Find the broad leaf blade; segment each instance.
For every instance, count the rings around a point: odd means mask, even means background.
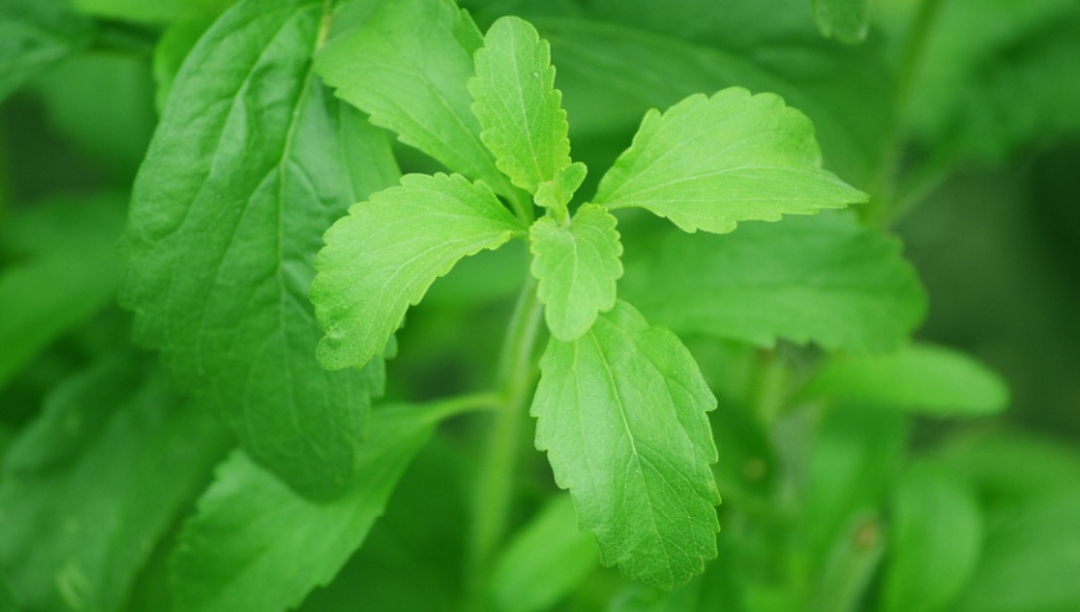
[[[709,98],[701,94],[690,96],[662,114],[655,110],[648,112],[631,146],[601,180],[595,201],[610,208],[641,207],[670,220],[685,231],[731,232],[739,221],[758,220],[778,221],[785,214],[806,214],[868,200],[866,195],[840,181],[835,175],[820,168],[821,158],[809,119],[772,94],[752,95],[742,88],[728,88]]]
[[[705,560],[715,557],[717,521],[715,507],[719,499],[709,464],[718,458],[705,413],[717,404],[689,353],[669,330],[650,327],[641,315],[629,305],[620,301],[612,312],[600,316],[589,332],[574,342],[551,341],[541,361],[542,376],[531,411],[538,418],[536,448],[547,451],[558,485],[571,491],[582,525],[596,536],[604,564],[617,564],[628,576],[668,590],[680,585],[703,570]]]
[[[0,488],[0,571],[9,577],[20,600],[32,610],[120,610],[136,578],[153,547],[205,481],[213,465],[225,453],[230,438],[215,418],[183,401],[153,368],[139,365],[133,355],[106,360],[58,387],[47,399],[44,414],[28,428],[12,447],[5,463]]]
[[[905,347],[893,354],[837,358],[825,365],[808,384],[802,393],[806,397],[818,396],[931,414],[957,416],[966,415],[977,416],[994,414],[1004,409],[1008,402],[1008,387],[995,373],[966,355],[943,347],[917,344]]]
[[[494,154],[498,168],[519,187],[535,194],[540,184],[554,180],[557,173],[571,164],[566,113],[561,107],[561,93],[554,88],[555,69],[550,62],[550,47],[530,24],[516,17],[505,17],[495,22],[485,35],[485,46],[475,54],[476,77],[469,81],[469,90],[475,101],[471,107],[483,128],[481,139]]]
[[[474,72],[472,55],[483,45],[482,36],[466,12],[459,9],[449,0],[395,0],[381,2],[357,27],[334,38],[317,56],[317,69],[320,76],[337,90],[337,95],[369,114],[373,123],[396,132],[401,141],[431,156],[450,169],[474,180],[482,179],[500,194],[510,195],[513,191],[505,176],[497,170],[492,154],[480,141],[481,126],[470,110],[472,99],[465,85]]]
[[[197,514],[186,524],[173,560],[172,584],[177,597],[177,612],[233,612],[243,610],[266,612],[289,609],[298,605],[312,588],[328,582],[362,542],[384,508],[402,472],[430,436],[440,416],[437,410],[399,404],[373,410],[369,437],[357,458],[359,477],[342,497],[322,504],[299,496],[239,451],[219,467],[216,481],[199,501]]]
[[[813,341],[830,350],[883,351],[898,349],[925,315],[925,298],[914,268],[901,257],[898,243],[877,231],[860,227],[854,217],[846,214],[823,214],[810,217],[790,217],[777,224],[745,223],[737,233],[721,236],[672,234],[661,241],[654,252],[642,251],[642,256],[626,262],[627,271],[619,290],[651,319],[680,333],[701,333],[773,347],[778,337],[800,342]]]
[[[620,260],[622,248],[616,228],[616,219],[600,205],[586,204],[580,208],[571,221],[565,225],[557,223],[551,216],[542,217],[530,228],[531,248],[533,255],[532,274],[539,279],[538,296],[545,305],[545,315],[548,326],[556,338],[565,341],[575,340],[589,329],[599,313],[612,309],[616,301],[616,281],[624,272]]]
[[[447,272],[463,257],[502,245],[523,228],[483,182],[470,183],[460,175],[407,175],[401,179],[401,185],[375,194],[369,201],[358,203],[326,233],[326,246],[315,261],[319,272],[311,288],[311,297],[326,334],[318,346],[318,358],[323,367],[335,369],[364,364],[381,352],[402,321],[408,306],[418,303],[432,283]]]
[[[814,16],[820,30],[824,36],[833,37],[845,43],[853,44],[861,42],[866,38],[870,24],[869,0],[813,0]]]
[[[171,366],[224,414],[250,454],[307,494],[327,496],[343,489],[355,475],[355,460],[371,394],[381,392],[379,363],[365,371],[325,372],[318,367],[313,351],[321,334],[307,296],[323,231],[352,204],[397,178],[387,139],[354,111],[331,97],[312,75],[310,55],[319,37],[322,2],[245,0],[226,13],[197,44],[178,75],[163,118],[135,183],[127,237],[131,261],[121,299],[136,312],[136,336],[143,342],[160,347]]]

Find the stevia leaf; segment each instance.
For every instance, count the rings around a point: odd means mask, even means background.
[[[826,397],[937,415],[988,415],[1002,411],[1008,403],[1008,388],[998,375],[973,359],[959,352],[942,347],[916,344],[907,346],[891,354],[853,357],[839,357],[826,364],[807,385],[803,392],[804,397]]]
[[[352,204],[393,181],[397,173],[387,140],[351,108],[333,99],[313,76],[310,55],[319,40],[323,2],[244,0],[228,11],[200,40],[180,69],[162,119],[135,183],[127,235],[130,263],[122,292],[123,303],[136,312],[136,336],[141,342],[162,348],[166,360],[185,382],[224,415],[250,455],[306,494],[328,497],[344,489],[356,474],[356,459],[371,394],[381,392],[381,362],[362,371],[324,372],[317,364],[313,351],[321,334],[307,296],[323,231]]]
[[[486,33],[484,46],[475,55],[476,76],[469,81],[468,88],[474,100],[472,110],[482,126],[481,139],[494,154],[498,168],[509,177],[515,185],[535,195],[540,184],[554,181],[558,172],[571,164],[566,113],[561,107],[561,93],[554,88],[555,69],[550,62],[550,47],[530,24],[516,17],[505,17],[496,21]]]
[[[199,501],[197,512],[184,526],[173,560],[172,585],[176,596],[177,612],[282,611],[297,606],[312,588],[329,582],[365,537],[382,512],[402,472],[430,436],[441,415],[438,409],[396,404],[373,410],[368,438],[357,455],[358,477],[339,499],[320,503],[297,495],[274,476],[249,459],[243,452],[236,452],[219,467],[215,482]]]
[[[107,359],[60,385],[47,398],[44,412],[15,442],[4,465],[0,489],[0,572],[8,576],[19,600],[31,610],[119,610],[155,544],[203,484],[213,465],[225,453],[230,438],[214,416],[196,408],[173,392],[145,356],[126,355]]]
[[[434,281],[449,271],[459,259],[486,249],[495,249],[525,229],[499,201],[486,183],[471,183],[459,175],[405,175],[400,185],[374,194],[369,201],[358,203],[326,233],[326,246],[315,260],[319,272],[311,288],[311,297],[326,334],[318,346],[318,358],[323,367],[337,369],[365,363],[380,352],[401,323],[408,307],[419,302]]]
[[[594,533],[605,565],[618,565],[627,576],[667,590],[679,586],[703,570],[705,560],[715,557],[718,495],[709,465],[718,458],[705,413],[717,404],[689,353],[669,330],[651,327],[634,308],[620,301],[613,310],[600,316],[588,333],[571,343],[552,338],[541,361],[541,378],[531,411],[537,418],[536,448],[547,451],[558,485],[571,491],[582,527]]]
[[[496,561],[492,576],[491,598],[496,609],[506,612],[534,612],[549,609],[561,599],[569,595],[599,564],[599,556],[595,544],[589,534],[579,530],[575,511],[569,496],[560,495],[546,504],[537,514],[515,537]]]
[[[885,612],[935,612],[953,609],[951,604],[970,580],[978,563],[984,536],[983,518],[976,498],[970,490],[938,466],[930,463],[916,463],[907,467],[899,482],[891,520],[889,556],[883,581],[882,608]]]
[[[785,106],[781,97],[771,94],[752,95],[742,88],[727,88],[711,97],[692,95],[663,113],[653,110],[647,113],[631,146],[601,180],[595,200],[609,208],[641,207],[670,220],[685,231],[731,232],[739,221],[758,220],[778,221],[785,214],[806,214],[868,200],[867,196],[820,168],[821,160],[810,121],[802,113]]]
[[[828,37],[834,37],[842,42],[851,44],[861,42],[866,38],[870,23],[869,0],[813,0],[814,17],[822,34]]]
[[[133,22],[156,24],[173,22],[184,19],[188,19],[201,15],[211,15],[218,14],[228,7],[235,0],[156,0],[150,3],[143,0],[72,0],[72,4],[80,11],[91,15]]]
[[[901,257],[897,243],[874,229],[861,228],[853,216],[846,214],[825,214],[809,217],[790,217],[777,224],[749,223],[730,235],[721,236],[672,234],[660,241],[653,253],[642,249],[640,258],[628,260],[620,291],[650,318],[681,333],[698,332],[772,347],[779,337],[799,342],[813,341],[830,350],[887,351],[899,347],[925,315],[925,298],[913,267]]]
[[[539,280],[538,295],[545,308],[545,317],[552,334],[560,340],[569,341],[577,339],[590,328],[598,314],[614,307],[616,299],[616,282],[623,272],[620,260],[622,248],[616,228],[616,220],[604,207],[593,204],[584,204],[567,224],[560,224],[550,216],[545,216],[535,222],[530,229],[531,249],[534,256],[531,268],[533,275]]]
[[[5,0],[0,6],[0,102],[17,89],[28,79],[85,47],[92,37],[93,31],[91,21],[71,10],[67,3],[59,0]]]
[[[81,324],[114,300],[121,273],[121,261],[114,245],[123,228],[123,200],[114,196],[82,201],[59,201],[46,204],[6,219],[0,233],[0,253],[8,251],[15,263],[0,270],[0,352],[0,388],[57,338]]]
[[[481,179],[502,195],[512,195],[514,191],[506,177],[496,168],[493,155],[480,140],[480,124],[470,110],[472,99],[465,84],[474,73],[473,54],[483,45],[483,38],[467,13],[459,9],[449,0],[397,0],[383,2],[373,9],[359,25],[333,38],[318,55],[316,64],[319,75],[337,90],[337,95],[369,114],[373,123],[396,132],[401,141],[431,156],[450,169],[474,180]]]

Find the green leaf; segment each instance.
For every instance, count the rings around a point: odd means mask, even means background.
[[[496,168],[493,155],[480,140],[481,125],[470,110],[472,99],[465,84],[474,73],[473,55],[483,44],[482,36],[466,12],[459,9],[449,0],[397,0],[381,2],[356,28],[335,37],[317,56],[317,69],[320,76],[337,90],[337,95],[369,114],[373,123],[396,132],[401,141],[433,157],[451,170],[473,179],[481,179],[502,195],[512,195],[514,191],[504,175]]]
[[[983,541],[983,520],[975,495],[938,466],[930,463],[916,463],[908,466],[899,482],[891,520],[889,555],[884,578],[882,611],[887,612],[935,612],[953,609],[952,604],[971,578],[978,563]]]
[[[998,375],[968,356],[944,347],[917,344],[905,347],[892,354],[854,357],[837,357],[827,363],[808,384],[803,393],[803,397],[826,397],[941,416],[986,415],[1002,411],[1008,404],[1008,387]]]
[[[163,32],[154,50],[153,59],[153,74],[156,85],[155,103],[160,115],[166,104],[174,82],[183,62],[202,36],[213,23],[214,18],[210,16],[199,16],[176,22]]]
[[[172,583],[179,611],[228,612],[287,610],[299,604],[310,590],[329,581],[361,543],[384,508],[402,472],[430,436],[442,414],[438,408],[396,405],[373,410],[367,442],[361,446],[357,461],[359,475],[348,491],[336,500],[319,503],[299,496],[239,451],[219,467],[215,482],[199,501],[196,515],[185,524],[173,561]]]
[[[185,403],[146,362],[144,355],[105,360],[56,388],[46,401],[44,414],[23,433],[8,454],[0,487],[0,572],[9,576],[19,600],[32,610],[119,610],[154,545],[204,483],[212,467],[227,449],[228,437],[214,417]]]
[[[822,34],[827,37],[834,37],[842,42],[852,44],[862,42],[866,38],[870,24],[869,0],[813,0],[814,17]]]
[[[381,362],[362,371],[324,372],[317,364],[313,351],[321,333],[307,296],[323,231],[352,204],[396,179],[397,172],[387,140],[355,111],[331,98],[313,76],[310,55],[319,38],[323,3],[303,0],[244,0],[228,11],[201,39],[182,66],[162,119],[134,187],[127,237],[130,263],[121,301],[136,312],[136,336],[141,342],[161,348],[168,363],[224,415],[251,456],[306,494],[327,497],[343,490],[356,474],[356,459],[371,394],[381,392]]]
[[[554,180],[559,172],[571,164],[566,113],[561,107],[561,93],[554,88],[555,69],[550,62],[550,47],[530,24],[516,17],[504,17],[495,22],[486,33],[484,47],[475,54],[476,77],[469,81],[468,88],[474,100],[472,110],[482,126],[481,139],[494,154],[498,168],[509,177],[515,185],[535,195],[540,184]]]
[[[495,564],[491,581],[491,596],[496,609],[505,612],[534,612],[548,609],[573,591],[599,563],[598,551],[591,537],[578,529],[577,516],[569,496],[559,495],[546,504],[537,514],[508,544]]]
[[[667,590],[679,586],[704,569],[704,561],[715,557],[717,522],[715,507],[719,499],[709,465],[718,458],[705,413],[717,404],[688,351],[669,330],[651,327],[630,305],[620,301],[611,312],[601,315],[588,333],[571,343],[552,338],[540,363],[542,374],[531,411],[537,419],[536,447],[547,452],[558,485],[571,491],[582,526],[594,533],[605,565],[618,565],[627,576]]]
[[[143,0],[72,0],[72,4],[80,11],[91,15],[134,22],[156,24],[173,22],[198,16],[218,14],[228,7],[235,0],[156,0],[150,3]]]
[[[815,342],[829,350],[884,351],[897,349],[921,321],[926,310],[925,297],[913,267],[900,256],[898,243],[875,230],[861,227],[853,216],[845,214],[823,214],[811,217],[792,217],[775,224],[753,223],[743,224],[737,233],[721,236],[688,236],[674,231],[657,245],[655,251],[630,249],[630,253],[641,253],[639,258],[628,260],[620,291],[650,318],[681,333],[698,332],[770,347],[780,337],[799,342]]]
[[[16,90],[28,79],[80,51],[90,41],[93,31],[91,23],[83,16],[76,13],[62,0],[5,0],[0,6],[0,102]]]
[[[1073,486],[1031,500],[1019,507],[1001,513],[988,522],[988,531],[979,566],[961,597],[949,607],[950,612],[1069,612],[1080,607],[1080,583],[1075,579],[1080,573],[1080,488]]]
[[[820,168],[821,160],[810,121],[802,113],[785,106],[781,97],[771,94],[752,95],[743,88],[727,88],[709,98],[701,94],[688,97],[662,114],[654,109],[647,113],[631,146],[601,180],[595,201],[610,208],[641,207],[670,220],[685,231],[731,232],[739,221],[758,220],[778,221],[783,214],[810,214],[824,208],[840,208],[850,203],[867,201],[867,196]]]
[[[617,220],[603,207],[593,204],[584,204],[567,224],[559,224],[550,216],[545,216],[536,221],[530,229],[531,249],[534,256],[531,268],[533,275],[539,280],[538,295],[545,308],[545,317],[549,328],[555,337],[563,341],[574,341],[591,327],[599,312],[608,311],[616,305],[616,282],[623,272],[621,261],[622,247],[616,227]]]
[[[114,245],[123,228],[123,204],[119,198],[103,197],[92,200],[48,203],[8,219],[0,232],[0,251],[10,251],[16,262],[0,271],[0,367],[0,388],[45,348],[65,333],[80,325],[113,301],[121,272],[121,262]]]
[[[375,194],[369,201],[357,204],[326,233],[326,246],[315,261],[319,272],[311,288],[311,297],[326,335],[318,345],[318,358],[323,367],[337,369],[365,363],[380,352],[401,323],[408,307],[419,302],[434,281],[448,272],[459,259],[486,249],[495,249],[524,229],[483,182],[471,183],[459,175],[407,175],[401,179],[401,185]]]

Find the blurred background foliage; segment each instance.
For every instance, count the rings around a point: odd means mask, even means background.
[[[899,235],[929,294],[929,313],[916,338],[964,350],[1003,375],[1011,391],[1010,407],[999,417],[974,420],[914,418],[839,406],[821,423],[810,465],[778,468],[802,470],[809,484],[805,542],[787,543],[737,510],[725,518],[720,558],[702,579],[674,598],[623,584],[613,571],[593,571],[566,609],[595,609],[613,593],[620,593],[611,610],[718,609],[734,591],[747,610],[791,609],[788,577],[813,573],[805,567],[772,568],[777,549],[798,548],[790,563],[825,569],[815,582],[818,610],[859,608],[867,582],[878,610],[1047,611],[1080,610],[1080,383],[1080,4],[1074,0],[880,0],[870,3],[868,23],[821,20],[826,0],[468,0],[481,29],[502,14],[517,14],[532,20],[549,41],[570,120],[575,157],[603,169],[627,146],[646,108],[663,108],[691,93],[735,85],[779,93],[814,120],[828,168],[875,197],[862,216]],[[73,0],[3,0],[0,17],[0,451],[28,427],[63,381],[129,343],[129,316],[112,305],[122,268],[116,249],[130,187],[181,59],[228,0]],[[423,452],[364,548],[330,588],[314,593],[304,610],[344,609],[360,592],[374,609],[437,610],[461,588],[451,571],[460,556],[470,465],[469,428],[455,423]],[[419,401],[475,388],[489,379],[502,325],[472,326],[476,336],[461,342],[462,322],[503,319],[520,280],[512,249],[467,260],[410,315],[390,382],[391,395]],[[722,401],[731,469],[719,469],[724,498],[740,510],[774,495],[778,450],[751,418]],[[755,351],[742,346],[699,348],[689,341],[721,395]],[[168,537],[135,583],[131,609],[157,609]],[[879,507],[888,498],[890,529],[882,542],[877,521],[851,509]],[[399,157],[406,170],[427,170],[432,162],[402,147]],[[546,468],[538,454],[522,470],[544,483]],[[463,482],[432,500],[425,482]],[[874,573],[886,545],[892,567],[914,569]],[[932,581],[917,570],[929,563],[945,577]],[[538,485],[523,496],[540,503],[549,491]],[[31,12],[38,31],[19,26]]]

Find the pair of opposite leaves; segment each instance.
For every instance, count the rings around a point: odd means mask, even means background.
[[[866,196],[823,169],[810,120],[775,96],[731,87],[711,97],[693,95],[664,112],[647,112],[633,143],[601,180],[595,199],[570,214],[567,206],[586,175],[584,164],[571,162],[567,123],[547,44],[527,22],[511,17],[495,21],[475,54],[475,76],[467,83],[482,140],[503,176],[472,182],[458,174],[414,175],[356,205],[327,232],[310,295],[326,335],[317,349],[320,363],[331,370],[364,364],[380,353],[412,304],[418,303],[433,282],[465,257],[521,237],[530,241],[538,294],[552,338],[541,361],[542,374],[531,411],[538,419],[537,448],[547,451],[559,485],[571,491],[583,526],[595,534],[606,564],[617,564],[630,576],[669,589],[700,572],[704,560],[715,556],[717,493],[709,466],[717,457],[706,415],[717,404],[691,355],[671,331],[652,327],[633,307],[615,298],[622,248],[611,209],[640,207],[667,218],[686,231],[730,232],[743,220],[778,220],[783,214],[808,213],[866,200]],[[528,198],[547,212],[534,222]],[[509,200],[516,215],[499,201],[499,194]]]

